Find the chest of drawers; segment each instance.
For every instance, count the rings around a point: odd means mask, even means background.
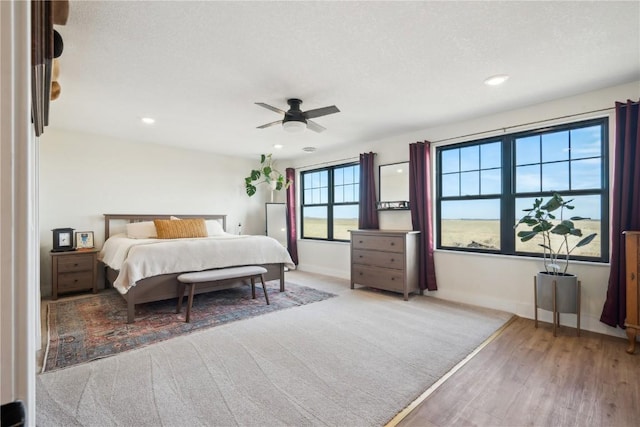
[[[351,290],[355,284],[401,293],[404,295],[404,299],[408,301],[408,295],[419,290],[418,279],[418,247],[419,231],[377,230],[351,230]]]
[[[97,254],[98,250],[85,250],[87,251],[64,252],[51,252],[52,270],[52,297],[55,301],[58,297],[58,294],[86,290],[92,290],[95,294],[97,291]]]

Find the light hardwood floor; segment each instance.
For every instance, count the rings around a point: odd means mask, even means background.
[[[600,426],[624,427],[640,425],[640,354],[630,355],[625,352],[627,340],[585,331],[581,332],[582,337],[576,337],[575,329],[562,327],[554,339],[550,324],[543,323],[535,330],[533,320],[519,318],[504,329],[500,335],[485,347],[397,425],[402,427],[483,426]]]

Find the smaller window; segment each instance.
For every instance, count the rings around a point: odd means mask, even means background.
[[[302,189],[301,218],[301,235],[303,239],[313,239],[346,241],[350,240],[349,230],[357,229],[359,217],[359,163],[340,165],[308,171],[301,173]]]

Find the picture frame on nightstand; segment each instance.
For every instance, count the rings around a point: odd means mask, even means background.
[[[82,231],[78,232],[75,232],[75,241],[77,250],[90,249],[94,249],[94,235],[93,231]]]

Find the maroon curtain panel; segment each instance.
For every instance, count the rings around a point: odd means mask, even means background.
[[[287,235],[287,249],[295,265],[298,265],[297,237],[296,220],[295,186],[295,169],[291,168],[286,168],[285,172],[286,180],[292,182],[286,191],[286,213]]]
[[[437,286],[433,250],[432,212],[431,181],[431,159],[429,142],[417,142],[410,145],[409,175],[410,197],[410,206],[413,231],[421,231],[419,242],[420,249],[419,260],[419,286],[421,290],[427,289],[431,291],[437,290]]]
[[[611,232],[612,238],[610,268],[610,273],[606,298],[600,320],[607,325],[624,327],[626,315],[626,295],[625,242],[622,232],[626,230],[640,230],[640,129],[639,125],[640,111],[638,102],[628,100],[626,104],[617,102],[615,106],[616,116],[613,181],[613,196],[611,214]]]
[[[359,195],[359,220],[358,225],[359,229],[379,229],[378,213],[376,203],[375,172],[374,159],[375,161],[375,154],[374,152],[360,154],[360,172]]]

